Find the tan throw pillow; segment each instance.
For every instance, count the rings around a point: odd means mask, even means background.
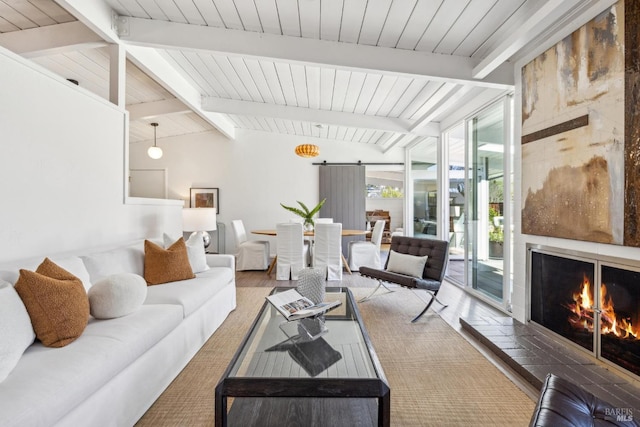
[[[46,347],[62,347],[72,342],[80,336],[86,327],[89,319],[89,301],[82,281],[47,258],[45,259],[34,272],[21,269],[19,278],[15,285],[15,289],[21,298],[27,310],[37,337]]]
[[[182,280],[190,279],[195,277],[189,262],[186,245],[182,237],[180,238],[168,248],[165,249],[145,239],[145,244],[144,277],[148,285],[153,285]]]

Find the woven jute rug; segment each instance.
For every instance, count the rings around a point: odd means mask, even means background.
[[[398,291],[390,294],[378,296],[358,306],[391,388],[391,425],[397,426],[527,426],[535,405],[533,401],[432,310],[413,325],[409,320],[424,306],[408,291]],[[137,424],[141,426],[212,426],[214,422],[214,389],[270,290],[266,288],[237,288],[238,307],[215,333]],[[353,288],[356,297],[367,295],[372,289]]]

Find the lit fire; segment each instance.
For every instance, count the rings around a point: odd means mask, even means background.
[[[624,338],[638,339],[640,331],[632,325],[630,318],[619,318],[615,312],[613,303],[610,297],[607,293],[606,285],[603,283],[600,288],[600,305],[601,333],[606,334],[613,334],[619,337]],[[581,288],[578,292],[573,294],[573,303],[566,305],[575,315],[570,317],[569,321],[574,327],[583,329],[593,332],[594,306],[594,302],[592,298],[591,283],[585,275]]]

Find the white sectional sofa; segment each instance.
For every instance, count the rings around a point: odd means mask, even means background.
[[[234,257],[230,255],[206,255],[209,270],[196,274],[196,278],[148,287],[145,303],[130,315],[102,321],[91,317],[87,327],[78,339],[61,348],[46,348],[38,340],[26,350],[6,379],[0,383],[0,426],[131,426],[141,417],[236,306],[235,275]],[[135,273],[143,276],[144,260],[143,241],[104,251],[68,256],[48,256],[52,261],[81,279],[86,288],[103,278],[116,273]],[[35,270],[43,258],[39,258],[0,266],[0,278],[14,285],[20,268]]]

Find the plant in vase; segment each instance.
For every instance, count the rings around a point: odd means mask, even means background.
[[[489,213],[489,256],[492,258],[503,258],[504,231],[503,226],[495,223],[494,218],[500,215],[499,214],[498,210],[490,206]]]
[[[303,202],[297,201],[298,205],[300,205],[300,208],[285,205],[280,203],[282,207],[303,218],[304,222],[304,226],[305,230],[312,230],[315,224],[313,217],[317,214],[323,205],[326,201],[326,198],[319,202],[313,209],[309,210]]]

